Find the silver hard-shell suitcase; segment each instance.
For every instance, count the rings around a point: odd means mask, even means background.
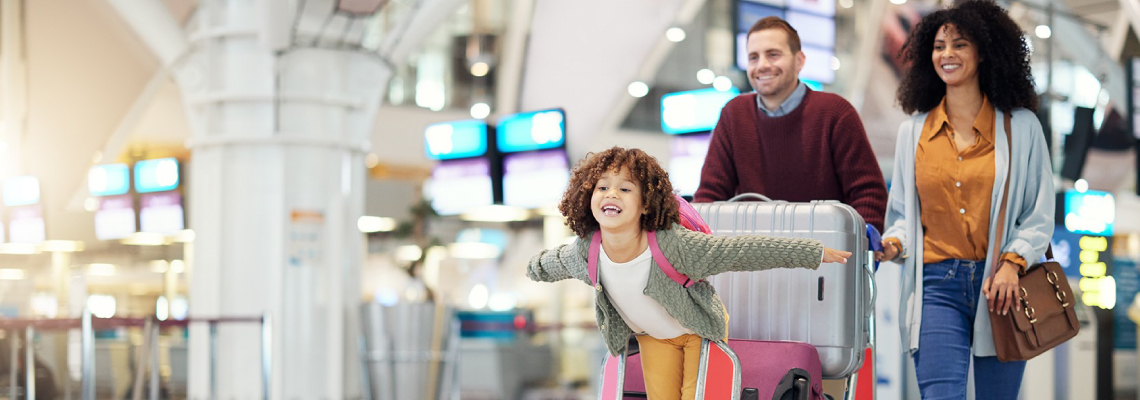
[[[847,264],[824,264],[817,270],[780,268],[755,272],[731,272],[714,276],[709,279],[726,306],[729,316],[729,337],[737,339],[802,341],[814,345],[819,353],[825,379],[852,378],[862,365],[864,352],[870,344],[873,312],[872,253],[868,252],[867,230],[863,218],[851,207],[836,201],[815,201],[808,203],[793,203],[781,201],[741,202],[730,201],[692,204],[717,236],[733,236],[751,234],[819,239],[826,247],[853,252]]]

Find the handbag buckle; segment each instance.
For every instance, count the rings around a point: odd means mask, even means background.
[[[1037,321],[1035,318],[1035,311],[1032,306],[1025,305],[1023,309],[1026,316],[1031,324],[1035,323]]]
[[[1055,286],[1057,282],[1058,278],[1058,277],[1055,271],[1048,271],[1047,276],[1046,274],[1047,281]]]

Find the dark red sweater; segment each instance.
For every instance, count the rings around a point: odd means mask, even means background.
[[[851,206],[869,223],[882,231],[887,200],[887,192],[881,170],[874,155],[859,116],[853,107],[838,95],[808,90],[800,105],[789,114],[779,117],[768,117],[758,110],[756,93],[741,95],[727,103],[712,134],[710,146],[701,175],[700,186],[694,196],[695,203],[726,200],[739,193],[760,193],[773,199],[800,202],[815,200],[838,200]]]

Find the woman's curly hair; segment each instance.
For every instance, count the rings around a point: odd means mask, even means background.
[[[596,184],[603,174],[610,171],[620,171],[624,166],[629,172],[631,179],[638,183],[642,194],[641,199],[645,214],[641,215],[641,228],[646,231],[666,230],[679,221],[678,207],[668,175],[655,158],[641,150],[613,147],[601,152],[588,154],[572,170],[569,185],[558,206],[559,210],[567,219],[567,224],[576,235],[585,239],[593,232],[599,229],[599,224],[593,215],[591,208],[591,199]]]
[[[1004,10],[992,1],[980,0],[971,0],[960,3],[952,8],[934,12],[923,18],[903,45],[903,58],[910,65],[897,91],[897,99],[905,113],[926,112],[939,105],[946,93],[946,85],[937,74],[932,59],[933,47],[938,31],[948,24],[952,24],[960,34],[976,46],[979,55],[978,78],[981,91],[996,108],[1006,112],[1019,107],[1035,111],[1038,107],[1038,98],[1035,92],[1030,67],[1030,51],[1023,32]]]

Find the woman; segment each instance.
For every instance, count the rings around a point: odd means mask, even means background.
[[[901,310],[907,321],[901,328],[903,340],[912,355],[923,399],[965,399],[968,368],[973,357],[976,399],[1016,399],[1025,362],[1004,363],[997,360],[988,312],[1004,314],[1021,311],[1015,296],[1019,278],[1029,261],[1039,260],[1048,246],[1054,224],[1054,192],[1052,169],[1042,129],[1033,112],[1038,104],[1030,73],[1028,48],[1021,30],[1000,7],[989,1],[969,1],[924,17],[904,45],[904,56],[911,65],[896,95],[903,109],[914,116],[900,126],[881,257],[887,260],[905,260]],[[1008,176],[1010,182],[1004,231],[996,232],[1001,195]],[[988,245],[1001,237],[1000,257],[994,258]],[[1008,145],[1005,118],[1010,115],[1012,145]]]

